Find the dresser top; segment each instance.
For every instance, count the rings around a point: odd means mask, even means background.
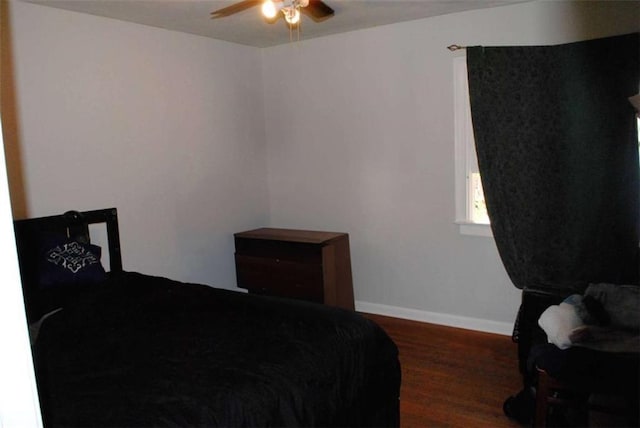
[[[342,237],[349,236],[345,233],[290,229],[268,228],[261,228],[233,234],[237,238],[270,240],[281,241],[305,243],[316,244],[322,244]]]

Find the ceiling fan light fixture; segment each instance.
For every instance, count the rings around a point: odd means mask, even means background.
[[[290,25],[297,25],[300,20],[300,12],[298,8],[292,7],[287,7],[282,9],[286,22]]]
[[[278,9],[272,0],[266,0],[262,5],[262,14],[268,19],[272,19],[277,15],[278,11]]]
[[[256,6],[260,5],[262,13],[266,20],[272,23],[277,19],[279,11],[282,11],[285,20],[290,27],[298,26],[301,20],[301,9],[313,22],[321,22],[333,16],[335,11],[321,0],[241,0],[229,6],[211,12],[211,18],[216,19],[230,16]]]

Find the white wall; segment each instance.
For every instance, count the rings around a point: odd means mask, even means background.
[[[5,143],[21,165],[10,177],[24,202],[24,215],[35,216],[112,206],[119,208],[125,269],[235,288],[232,232],[264,224],[350,232],[355,290],[359,308],[456,325],[508,333],[516,313],[520,295],[507,278],[491,238],[460,236],[454,223],[452,57],[446,46],[452,43],[496,45],[556,43],[637,31],[640,3],[540,2],[462,13],[370,29],[261,50],[154,28],[20,2],[9,3],[11,63],[1,66],[13,69],[15,99],[9,98],[16,130]]]
[[[356,299],[362,309],[508,333],[515,317],[521,296],[508,279],[491,238],[461,236],[454,224],[454,140],[452,59],[455,55],[445,48],[449,45],[507,45],[556,44],[640,30],[640,3],[550,2],[546,1],[449,15],[366,30],[265,49],[263,55],[271,219],[273,226],[326,229],[350,233]]]
[[[17,131],[9,143],[22,158],[22,178],[28,216],[54,215],[70,209],[84,210],[116,206],[119,212],[124,269],[235,289],[232,232],[268,223],[264,123],[262,105],[261,58],[259,50],[196,36],[20,2],[9,2],[16,100]]]
[[[14,239],[0,239],[0,277],[2,285],[0,304],[0,344],[2,351],[2,364],[0,364],[0,421],[0,427],[31,427],[36,428],[42,426],[39,404],[25,313],[23,309],[23,297],[15,243]],[[8,237],[13,235],[12,215],[7,176],[5,169],[0,167],[0,236]],[[0,165],[4,165],[5,161],[2,132],[0,128]]]

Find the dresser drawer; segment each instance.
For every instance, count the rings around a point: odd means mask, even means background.
[[[250,256],[236,253],[235,257],[238,287],[247,289],[253,292],[286,297],[297,298],[319,302],[323,302],[323,273],[321,264],[313,264],[272,257],[266,257]]]
[[[322,261],[321,247],[317,245],[302,243],[296,243],[255,239],[236,239],[235,245],[236,247],[236,255],[255,257],[266,257],[278,260],[295,262],[303,264],[309,264],[320,265]]]

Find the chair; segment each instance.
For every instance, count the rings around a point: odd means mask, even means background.
[[[638,426],[639,415],[638,392],[640,381],[640,353],[625,354],[605,352],[578,347],[562,350],[547,342],[546,334],[538,325],[538,319],[547,307],[558,304],[571,294],[582,294],[585,287],[579,287],[549,289],[525,288],[514,338],[518,345],[520,369],[523,376],[524,389],[517,395],[506,399],[504,409],[506,414],[524,424],[532,423],[536,428],[550,425],[573,426],[589,426],[589,412],[594,410],[622,416],[629,426]],[[594,397],[614,397],[623,397],[605,404],[594,400]]]
[[[549,410],[550,405],[562,406],[566,407],[571,406],[578,408],[584,418],[583,420],[588,420],[588,416],[584,417],[586,413],[586,403],[581,400],[562,395],[567,392],[572,393],[578,392],[570,384],[562,382],[552,377],[543,369],[537,368],[537,383],[535,407],[535,414],[533,424],[534,427],[546,427]]]
[[[546,427],[550,418],[555,417],[555,423],[564,426],[589,426],[591,412],[599,412],[615,418],[619,424],[626,426],[638,426],[639,415],[638,392],[638,384],[640,380],[638,376],[638,360],[629,359],[623,363],[619,358],[604,356],[604,358],[611,358],[611,365],[621,364],[611,378],[600,378],[601,373],[593,373],[592,377],[582,381],[560,380],[552,376],[544,369],[536,366],[537,378],[535,405],[535,412],[533,422],[533,427]],[[566,410],[573,410],[572,415],[569,419],[566,415]],[[551,414],[550,409],[557,410],[555,414]]]

